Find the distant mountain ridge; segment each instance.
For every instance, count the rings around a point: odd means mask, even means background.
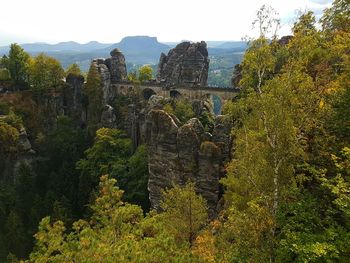
[[[41,43],[31,43],[21,44],[21,47],[29,53],[36,53],[45,52],[43,53],[52,52],[64,52],[68,51],[81,52],[88,52],[93,50],[102,49],[112,45],[112,44],[105,43],[101,43],[96,41],[91,41],[87,43],[83,44],[78,43],[73,41],[70,41],[66,42],[62,42],[55,44]],[[5,47],[0,47],[0,54],[4,54],[8,53],[9,49],[9,46],[3,46]]]
[[[113,48],[118,48],[127,56],[131,54],[137,55],[135,54],[156,53],[158,57],[161,52],[166,52],[180,42],[174,42],[162,43],[157,40],[157,37],[141,36],[129,36],[124,38],[118,43],[101,43],[97,41],[92,41],[82,44],[72,41],[64,42],[60,42],[56,44],[40,43],[42,42],[34,43],[26,43],[20,45],[29,53],[34,54],[42,52],[46,53],[59,52],[66,52],[70,53],[81,52],[79,53],[91,52],[99,54],[109,53]],[[246,42],[242,41],[207,41],[208,48],[215,49],[226,49],[245,50],[246,46]],[[9,46],[2,46],[0,49],[0,56],[9,53]]]
[[[56,44],[38,43],[20,44],[24,49],[33,56],[41,52],[53,57],[60,61],[63,67],[66,68],[73,63],[77,63],[83,71],[87,71],[90,65],[92,59],[101,57],[105,58],[110,56],[110,51],[117,47],[124,55],[127,63],[128,71],[136,69],[139,65],[150,64],[156,69],[161,53],[167,53],[172,48],[176,46],[179,42],[174,42],[162,43],[158,41],[156,37],[142,36],[130,36],[124,38],[118,43],[102,43],[94,41],[82,44],[72,41],[58,43]],[[208,50],[210,61],[209,84],[214,85],[228,86],[231,73],[235,64],[240,63],[244,52],[247,46],[245,42],[239,41],[207,41]],[[9,46],[4,47],[0,47],[0,56],[9,53]]]
[[[119,43],[112,44],[110,43],[102,43],[95,41],[93,41],[83,44],[72,41],[66,42],[61,42],[56,44],[38,43],[21,44],[25,51],[33,55],[43,52],[60,60],[63,66],[66,67],[67,65],[75,62],[84,61],[84,65],[83,68],[86,69],[86,60],[90,60],[97,57],[105,57],[109,56],[110,51],[116,48],[120,49],[125,56],[127,61],[137,64],[148,64],[156,63],[159,59],[161,53],[171,49],[168,45],[158,42],[157,37],[141,36],[132,36],[123,38]],[[8,54],[9,50],[9,46],[0,47],[0,55]]]

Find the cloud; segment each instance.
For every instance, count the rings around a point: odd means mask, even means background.
[[[331,1],[333,0],[309,0],[310,2],[322,5],[327,5],[333,2]]]

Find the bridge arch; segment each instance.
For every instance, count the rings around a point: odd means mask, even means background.
[[[152,95],[156,95],[156,92],[152,89],[150,88],[146,88],[142,90],[142,95],[145,100],[149,100],[149,99]]]
[[[179,91],[175,90],[170,90],[170,97],[176,99],[183,97],[182,96],[182,95]]]
[[[222,111],[224,101],[223,101],[221,97],[213,93],[207,93],[202,97],[205,99],[209,100],[210,102],[213,106],[213,110],[215,114],[216,115],[220,115]]]

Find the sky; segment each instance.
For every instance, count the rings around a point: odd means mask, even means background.
[[[92,40],[107,43],[116,43],[126,36],[142,35],[155,36],[162,42],[175,42],[183,40],[198,41],[202,40],[211,41],[215,40],[219,41],[238,40],[247,35],[253,35],[252,22],[255,18],[256,12],[263,4],[270,5],[278,12],[282,22],[282,27],[279,33],[281,36],[290,33],[290,28],[296,16],[296,10],[312,10],[319,16],[323,9],[330,6],[332,0],[1,0],[0,5],[0,45],[7,45],[14,42],[20,43],[39,42],[55,43],[65,41],[75,41],[81,43],[85,43]]]

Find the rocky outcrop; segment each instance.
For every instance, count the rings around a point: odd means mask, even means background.
[[[209,63],[207,47],[206,43],[203,41],[198,43],[183,42],[179,44],[174,48],[169,51],[168,55],[161,54],[158,66],[157,80],[169,86],[179,85],[192,86],[206,86],[207,84]]]
[[[63,92],[64,100],[65,114],[69,115],[67,116],[72,116],[74,119],[80,117],[83,108],[82,105],[82,91],[84,83],[84,77],[81,75],[69,74],[66,78],[66,84],[67,84]]]
[[[116,116],[115,111],[113,107],[107,104],[106,104],[103,109],[101,116],[101,126],[107,128],[116,128]]]
[[[92,66],[96,67],[100,75],[102,83],[103,89],[103,103],[108,105],[115,96],[111,88],[111,84],[127,80],[127,73],[124,55],[117,49],[115,49],[110,52],[111,57],[106,59],[100,58],[92,60]]]
[[[152,95],[147,102],[147,105],[141,103],[134,103],[128,105],[127,115],[125,117],[125,126],[121,128],[125,129],[128,135],[131,139],[133,144],[133,148],[135,149],[141,144],[145,143],[146,139],[146,117],[148,113],[152,110],[158,109],[162,109],[166,103],[170,103],[171,99],[156,95]],[[179,120],[175,116],[171,116],[177,125],[179,124]]]
[[[200,121],[196,118],[191,119],[185,124],[181,126],[171,115],[162,110],[151,110],[148,114],[146,120],[146,141],[148,146],[149,160],[149,179],[148,188],[152,207],[158,210],[160,209],[161,194],[162,190],[175,184],[183,185],[188,181],[193,181],[196,186],[197,192],[203,196],[207,201],[211,216],[217,215],[217,205],[220,197],[219,188],[219,180],[223,174],[224,161],[229,154],[227,151],[230,147],[231,140],[222,134],[231,129],[231,124],[228,119],[222,116],[216,121],[213,136],[205,131]]]
[[[19,135],[16,146],[16,150],[17,150],[15,155],[9,155],[3,160],[1,160],[0,183],[6,183],[15,184],[18,180],[21,173],[21,169],[25,166],[26,169],[29,169],[29,171],[33,171],[33,168],[35,164],[36,158],[36,152],[33,150],[26,131],[23,127],[19,131]]]
[[[231,120],[229,116],[223,115],[218,115],[220,116],[216,116],[215,120],[214,127],[212,134],[212,140],[220,149],[222,159],[223,157],[222,161],[229,161],[231,158],[232,135],[231,137],[232,124]]]
[[[114,83],[121,81],[125,81],[127,78],[127,73],[125,59],[124,55],[120,52],[120,50],[116,48],[110,52],[111,58],[106,59],[105,62],[109,70],[110,74],[111,82]]]
[[[288,44],[293,38],[293,36],[291,35],[287,35],[282,37],[278,40],[278,44],[282,46],[284,46]]]
[[[240,64],[236,64],[234,68],[233,73],[231,80],[231,85],[234,87],[239,87],[239,82],[241,81],[242,77],[242,65]]]
[[[36,157],[36,153],[32,148],[32,146],[28,138],[27,131],[23,128],[21,128],[20,131],[18,142],[18,147],[19,151],[14,162],[13,169],[13,175],[12,177],[14,181],[14,183],[17,181],[20,174],[20,168],[24,166],[31,171],[33,171],[33,167],[35,162]]]

